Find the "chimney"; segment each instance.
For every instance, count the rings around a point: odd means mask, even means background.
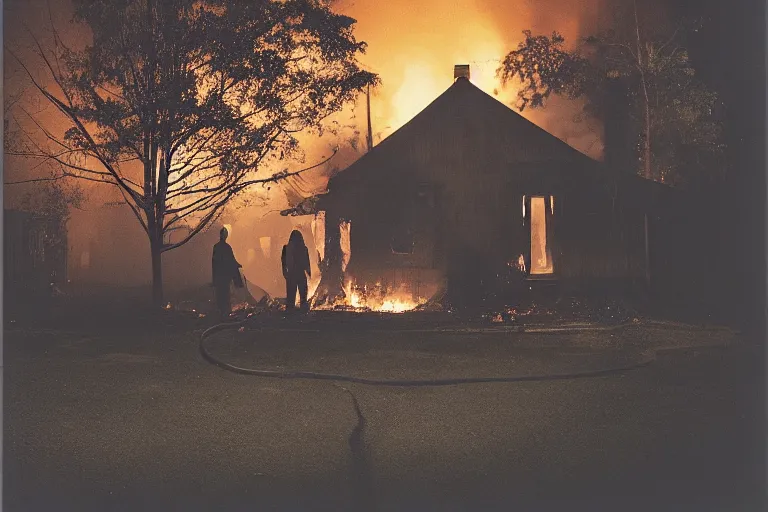
[[[464,78],[468,80],[470,79],[470,64],[465,64],[461,65],[454,65],[454,81],[460,78]]]
[[[605,109],[603,121],[604,127],[604,163],[614,170],[624,172],[635,172],[637,165],[637,157],[636,152],[633,148],[635,141],[631,134],[627,92],[620,82],[614,81],[608,81]]]

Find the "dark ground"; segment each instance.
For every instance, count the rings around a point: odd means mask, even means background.
[[[765,508],[765,420],[762,347],[753,340],[726,348],[697,348],[667,352],[650,366],[617,375],[573,380],[466,385],[431,388],[387,388],[313,381],[268,379],[231,374],[205,363],[197,353],[197,337],[211,321],[178,314],[117,320],[120,314],[94,310],[95,318],[33,327],[17,321],[5,331],[4,510],[552,510],[759,511]],[[591,364],[619,348],[700,344],[710,333],[637,326],[620,334],[597,333],[573,335],[400,333],[343,329],[338,336],[284,330],[234,332],[215,342],[218,354],[246,364],[295,364],[297,355],[318,367],[335,360],[336,370],[391,369],[428,376],[436,372],[544,371],[559,366]],[[357,398],[359,412],[346,389]]]

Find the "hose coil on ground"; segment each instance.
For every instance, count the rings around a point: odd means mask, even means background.
[[[211,327],[202,333],[199,344],[199,351],[204,360],[227,371],[237,374],[271,378],[290,379],[306,379],[354,383],[382,387],[428,387],[447,386],[467,384],[566,380],[595,377],[617,374],[647,366],[653,362],[655,358],[653,353],[645,352],[639,360],[631,364],[610,368],[591,371],[542,375],[512,376],[484,377],[462,377],[439,379],[369,379],[347,375],[333,374],[305,371],[284,371],[248,368],[240,367],[218,359],[209,352],[206,346],[206,342],[213,334],[225,330],[238,328],[244,325],[245,321],[219,324]]]

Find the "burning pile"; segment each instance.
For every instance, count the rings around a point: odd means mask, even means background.
[[[370,311],[393,313],[402,313],[414,310],[428,301],[424,298],[414,299],[413,295],[404,286],[397,290],[389,290],[379,282],[372,286],[364,285],[356,285],[353,279],[347,279],[344,285],[344,297],[332,303],[315,305],[315,309],[324,310],[342,310],[363,312]]]

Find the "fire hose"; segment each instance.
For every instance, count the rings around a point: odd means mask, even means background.
[[[569,380],[604,376],[618,374],[648,366],[655,360],[655,351],[649,351],[643,352],[639,361],[621,366],[598,370],[557,374],[517,376],[482,377],[462,377],[439,379],[371,379],[339,374],[333,374],[308,371],[290,371],[243,368],[221,360],[212,355],[206,347],[206,341],[215,333],[244,326],[245,321],[218,324],[209,328],[202,333],[199,344],[199,351],[204,360],[215,366],[227,371],[238,374],[270,378],[322,380],[326,381],[345,382],[383,387],[434,387],[466,384]]]

